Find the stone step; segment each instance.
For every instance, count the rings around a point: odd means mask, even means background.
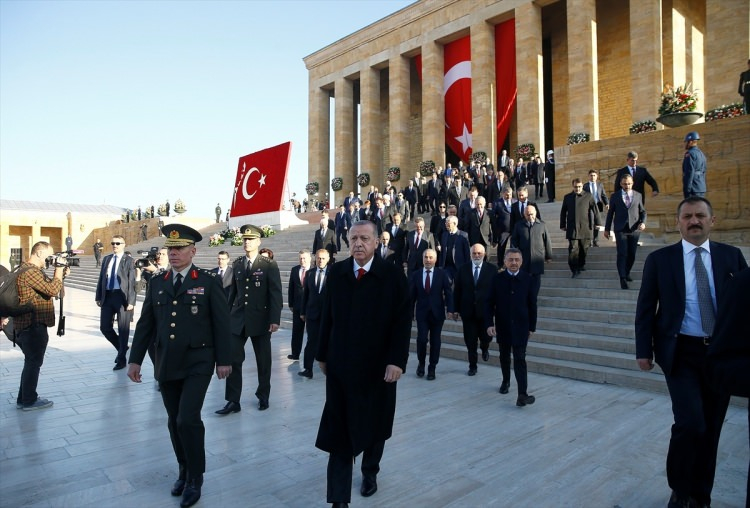
[[[554,308],[567,309],[582,313],[590,310],[599,311],[624,312],[630,313],[631,319],[635,311],[636,299],[624,299],[620,300],[612,299],[598,299],[589,297],[585,292],[581,297],[565,296],[554,296],[547,294],[552,289],[548,289],[538,296],[538,309]]]
[[[591,310],[572,312],[570,308],[547,307],[540,305],[538,307],[538,317],[546,319],[563,320],[586,323],[626,325],[632,328],[634,319],[634,308],[611,310]]]

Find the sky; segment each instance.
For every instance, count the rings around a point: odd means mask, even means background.
[[[302,197],[307,180],[308,74],[302,58],[410,4],[413,0],[138,1],[0,0],[0,195],[1,199],[111,205],[134,209],[182,199],[191,217],[212,217],[217,201],[225,212],[231,202],[238,160],[241,156],[288,141],[292,142],[288,189]]]

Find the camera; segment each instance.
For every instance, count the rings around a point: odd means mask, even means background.
[[[45,257],[45,268],[49,268],[50,266],[59,267],[63,267],[67,266],[72,267],[80,267],[80,259],[75,257],[76,253],[71,250],[67,250],[69,251],[58,252],[51,256]]]
[[[151,264],[156,265],[157,263],[156,259],[160,249],[161,248],[153,246],[148,250],[138,250],[137,253],[142,257],[135,260],[135,267],[141,269],[145,268]]]

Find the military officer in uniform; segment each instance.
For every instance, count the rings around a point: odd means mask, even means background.
[[[229,294],[229,301],[233,350],[232,365],[232,373],[227,379],[225,393],[226,405],[215,413],[222,415],[239,412],[242,387],[242,364],[245,358],[245,344],[250,336],[256,359],[258,383],[256,394],[258,401],[258,409],[262,411],[268,409],[269,405],[271,366],[271,334],[279,329],[282,306],[282,289],[279,268],[275,261],[259,254],[262,232],[257,226],[246,225],[241,228],[245,256],[236,259],[233,264],[233,278]]]
[[[201,410],[214,368],[220,380],[231,374],[231,349],[229,323],[229,312],[221,282],[215,275],[192,264],[196,250],[195,243],[203,238],[192,228],[177,223],[163,227],[171,269],[152,278],[149,284],[140,318],[137,323],[129,360],[128,377],[135,382],[141,382],[141,365],[151,340],[155,336],[156,348],[155,374],[168,416],[168,428],[179,467],[179,475],[171,490],[173,496],[182,496],[180,507],[190,507],[200,499],[205,467],[204,427],[201,417]]]

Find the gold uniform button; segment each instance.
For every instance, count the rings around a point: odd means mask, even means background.
[[[174,328],[175,326],[176,328],[176,324],[174,323],[170,323],[170,327]]]
[[[175,335],[170,335],[169,338],[173,340],[174,338],[175,340]]]
[[[177,305],[178,302],[176,300],[172,302],[174,304],[172,305]]]
[[[171,314],[172,316],[176,316],[176,312],[172,312]]]

